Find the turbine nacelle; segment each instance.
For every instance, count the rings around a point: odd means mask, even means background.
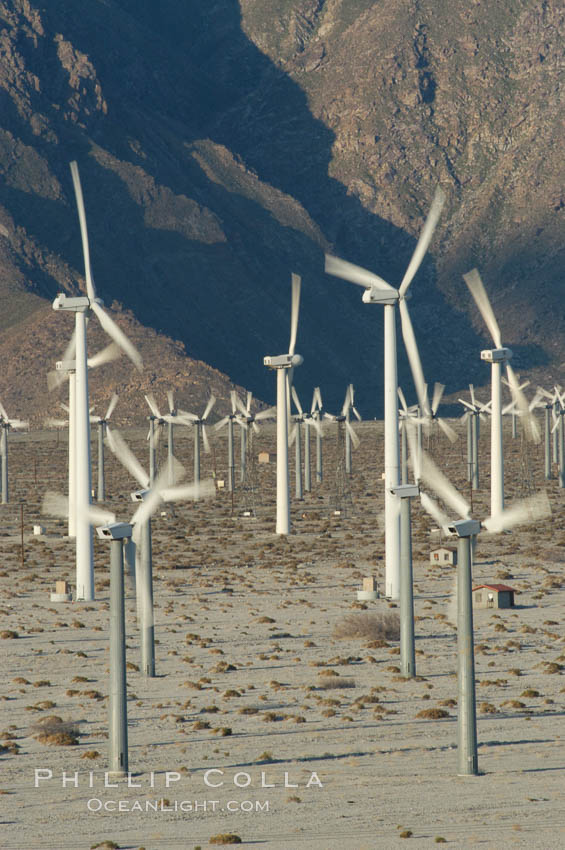
[[[481,350],[481,359],[487,362],[501,362],[501,363],[509,361],[512,357],[512,351],[508,348],[504,347],[490,350]]]
[[[394,304],[400,300],[399,294],[396,290],[392,291],[390,289],[384,290],[379,290],[375,288],[366,288],[361,299],[365,303]]]
[[[481,530],[481,523],[478,521],[470,519],[464,519],[449,524],[444,528],[451,534],[455,534],[459,537],[470,537],[478,534]]]
[[[265,366],[275,369],[288,369],[292,367],[298,366],[303,363],[303,357],[299,354],[292,354],[289,353],[277,356],[265,356],[263,360]]]
[[[76,360],[62,360],[56,362],[55,366],[55,370],[59,372],[71,373],[76,371]]]
[[[98,297],[91,299],[87,296],[69,297],[63,293],[59,293],[54,300],[52,306],[54,310],[63,310],[75,312],[85,312],[91,307],[91,303],[94,301],[101,307],[103,307],[103,301]]]
[[[139,490],[135,491],[130,494],[131,500],[135,502],[143,502],[145,498],[149,495],[150,489],[143,488]]]
[[[115,522],[104,526],[97,527],[96,530],[99,537],[105,539],[122,539],[131,538],[132,534],[132,524],[120,522]]]

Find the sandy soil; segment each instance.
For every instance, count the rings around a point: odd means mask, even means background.
[[[453,847],[562,849],[565,845],[563,634],[563,498],[555,479],[548,485],[554,515],[537,528],[479,539],[473,580],[506,582],[518,590],[515,610],[475,611],[475,635],[480,777],[457,777],[456,632],[451,621],[454,568],[428,565],[432,523],[418,505],[413,510],[417,677],[406,681],[399,674],[399,642],[334,637],[334,628],[348,616],[364,614],[355,598],[363,576],[374,575],[383,583],[382,484],[382,424],[366,422],[358,427],[362,442],[355,454],[347,513],[336,517],[335,433],[327,428],[324,482],[293,507],[294,534],[286,540],[274,535],[274,464],[257,467],[255,502],[240,491],[233,498],[223,490],[209,503],[179,505],[153,522],[157,676],[146,680],[140,673],[134,597],[127,597],[129,762],[132,786],[104,787],[107,766],[109,549],[102,540],[95,543],[97,599],[92,603],[51,603],[50,594],[59,578],[74,582],[74,548],[62,521],[39,516],[44,490],[65,488],[66,448],[63,436],[43,433],[10,439],[11,504],[0,507],[0,608],[2,615],[1,821],[3,850],[82,850],[110,840],[120,847],[154,850],[205,847],[214,834],[235,833],[244,844],[274,850],[360,848],[427,847],[444,841]],[[506,435],[507,494],[511,500],[543,485],[543,454]],[[132,515],[129,493],[136,485],[112,458],[107,458],[109,505],[122,520]],[[467,492],[464,437],[452,447],[437,435],[430,448],[450,477]],[[41,720],[54,715],[76,726],[78,743],[68,746],[36,740]],[[488,514],[488,428],[481,436],[481,490],[473,497],[476,517]],[[213,455],[203,457],[203,473],[226,477],[226,436],[215,436]],[[191,478],[191,436],[179,432],[174,445]],[[274,451],[274,429],[265,427],[253,448]],[[146,460],[145,434],[130,433],[139,456]],[[369,612],[395,613],[388,600],[368,603]],[[449,716],[430,720],[417,715],[428,708],[442,708]],[[24,564],[20,544],[20,501],[24,506]],[[47,534],[34,537],[31,526],[41,522]]]

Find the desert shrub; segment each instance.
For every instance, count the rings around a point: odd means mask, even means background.
[[[427,708],[429,709],[424,709],[417,713],[416,717],[426,719],[439,719],[449,717],[449,712],[444,709],[440,708]]]
[[[72,746],[78,744],[79,731],[77,723],[66,721],[55,715],[50,715],[38,721],[32,728],[33,737],[41,743],[45,744],[67,746]]]
[[[226,833],[224,834],[218,834],[210,837],[209,842],[211,844],[220,845],[241,844],[242,842],[241,838],[238,835],[230,833]]]
[[[336,623],[333,634],[334,638],[359,638],[373,640],[385,639],[397,641],[400,637],[400,622],[398,614],[389,612],[381,613],[364,612],[357,614],[350,614],[344,617],[342,621]]]

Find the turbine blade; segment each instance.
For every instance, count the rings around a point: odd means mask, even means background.
[[[527,438],[536,443],[540,442],[541,436],[540,428],[534,415],[530,410],[526,397],[520,388],[518,380],[516,375],[510,364],[507,361],[506,366],[507,374],[511,392],[522,422],[525,429]]]
[[[405,396],[401,387],[399,386],[397,389],[397,393],[403,410],[406,415],[408,415],[408,409],[406,400]]]
[[[104,419],[109,420],[115,408],[118,401],[118,395],[114,392],[111,399],[107,410]]]
[[[439,426],[451,442],[453,443],[458,440],[458,436],[455,431],[445,420],[438,417],[436,421],[437,421]]]
[[[475,409],[474,406],[465,400],[461,398],[457,398],[460,403],[471,411],[474,412]]]
[[[206,426],[202,424],[202,435],[203,445],[205,453],[209,454],[211,450],[210,445],[209,439],[207,433]]]
[[[450,523],[450,521],[446,514],[442,511],[438,504],[429,496],[425,492],[421,492],[420,495],[421,504],[425,511],[437,522],[440,527],[444,527]]]
[[[161,498],[165,501],[198,500],[204,498],[211,498],[215,496],[216,492],[216,488],[213,478],[203,480],[196,484],[180,485],[173,487],[164,488],[160,490]]]
[[[502,348],[502,343],[500,329],[491,306],[489,299],[478,271],[475,268],[463,276],[466,283],[485,322],[497,349]]]
[[[247,417],[247,411],[246,407],[240,397],[234,391],[235,407],[232,409],[234,414],[238,408],[243,416]]]
[[[229,416],[225,416],[224,418],[219,421],[213,426],[215,430],[219,430],[228,422],[230,418]]]
[[[440,383],[436,382],[434,385],[434,389],[432,403],[431,408],[434,415],[436,414],[443,395],[446,386]]]
[[[50,417],[49,417],[44,420],[45,427],[50,428],[65,428],[69,425],[67,420],[60,420]]]
[[[420,406],[424,415],[429,415],[429,405],[419,353],[414,333],[406,302],[403,298],[399,303],[402,331],[403,337]]]
[[[361,267],[332,255],[325,254],[325,272],[327,273],[368,289],[372,288],[389,290],[396,293],[396,290],[389,284],[377,275]]]
[[[210,413],[216,402],[216,397],[212,394],[209,399],[206,407],[204,412],[202,416],[202,420],[206,421]]]
[[[293,355],[295,351],[298,323],[300,302],[301,284],[301,277],[293,273],[292,274],[292,282],[291,311],[290,339],[289,348],[289,354]]]
[[[288,446],[291,447],[294,443],[295,442],[298,425],[296,422],[294,426],[291,430],[289,434],[288,441]]]
[[[162,418],[157,406],[156,401],[153,394],[146,394],[145,399],[153,415],[158,419]]]
[[[250,415],[253,396],[252,392],[248,390],[247,394],[246,407],[246,413],[248,416]]]
[[[354,414],[358,421],[362,421],[362,417],[354,406],[351,407],[353,408],[351,408]]]
[[[351,424],[347,420],[345,423],[347,431],[349,434],[353,445],[356,450],[360,444],[360,440],[353,428]]]
[[[532,523],[545,518],[551,515],[551,507],[546,493],[542,492],[528,499],[523,500],[511,506],[500,513],[486,519],[482,524],[489,533],[495,533],[510,529],[518,525],[526,523]]]
[[[254,416],[255,420],[260,421],[265,419],[272,418],[276,416],[276,407],[271,407],[267,409],[262,411],[261,411]]]
[[[116,521],[116,517],[114,513],[91,504],[84,506],[84,509],[89,522],[93,526],[102,526],[107,525]]]
[[[174,402],[174,395],[172,390],[168,390],[170,391],[167,391],[167,397],[169,408],[169,410],[170,414],[174,414],[175,409]]]
[[[438,496],[462,518],[465,519],[469,517],[470,507],[467,502],[439,469],[427,453],[424,451],[421,452],[421,478],[435,491]]]
[[[91,272],[89,248],[87,227],[85,209],[77,161],[71,161],[70,166],[79,218],[85,269],[85,275],[87,294],[90,300],[94,300],[96,295]]]
[[[116,323],[97,301],[93,301],[90,306],[95,313],[105,331],[116,343],[132,361],[138,370],[141,371],[143,367],[143,362],[140,354]]]
[[[121,350],[115,342],[112,342],[96,354],[93,356],[88,358],[87,363],[89,368],[96,368],[114,360],[121,356]]]
[[[292,386],[291,390],[292,398],[295,404],[296,408],[301,416],[303,416],[303,410],[300,403],[298,395],[294,386]]]
[[[471,402],[474,407],[476,404],[474,390],[474,386],[473,384],[469,384],[469,388],[471,397]]]
[[[147,488],[150,482],[149,477],[119,432],[108,427],[106,428],[106,442],[113,453],[122,464],[136,480],[142,488]]]
[[[402,297],[410,285],[425,255],[431,240],[445,202],[445,194],[439,185],[436,190],[432,204],[414,252],[398,291],[400,296]]]

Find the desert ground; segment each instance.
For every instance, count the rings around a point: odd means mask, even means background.
[[[563,566],[565,542],[563,494],[555,477],[546,486],[554,513],[536,526],[478,538],[473,583],[502,582],[516,588],[516,608],[474,612],[479,768],[478,777],[457,777],[456,630],[453,620],[454,567],[429,564],[433,522],[415,502],[412,510],[417,677],[400,676],[398,639],[374,633],[354,636],[366,614],[394,616],[399,609],[385,598],[359,604],[356,593],[364,576],[375,576],[384,588],[382,422],[357,425],[361,445],[353,454],[353,475],[336,486],[336,425],[327,425],[324,443],[324,481],[292,506],[293,534],[286,539],[275,536],[275,426],[263,426],[251,449],[271,451],[271,464],[256,465],[254,491],[219,489],[214,500],[165,507],[153,520],[156,678],[141,676],[135,600],[130,583],[126,584],[128,688],[129,781],[107,782],[109,545],[95,539],[96,601],[54,604],[49,598],[57,580],[75,581],[74,541],[66,537],[66,522],[40,514],[45,490],[66,490],[67,434],[51,431],[10,436],[10,504],[0,506],[0,646],[4,679],[1,704],[1,847],[5,850],[81,850],[94,847],[196,850],[220,835],[239,836],[242,845],[275,850],[370,850],[442,844],[458,848],[561,848],[565,846],[564,654]],[[505,437],[506,491],[508,502],[543,488],[543,448],[511,437],[508,422]],[[465,429],[457,422],[460,439],[452,446],[440,432],[432,434],[429,450],[456,485],[467,495]],[[107,505],[123,521],[134,513],[129,494],[138,485],[107,452]],[[486,517],[489,503],[489,424],[480,433],[481,489],[473,495],[473,516]],[[225,432],[213,436],[213,453],[202,456],[202,475],[227,480]],[[192,480],[192,434],[177,428],[174,450]],[[123,432],[140,458],[148,464],[145,430]],[[46,528],[43,535],[32,534],[38,523]],[[97,456],[93,438],[94,483]]]

